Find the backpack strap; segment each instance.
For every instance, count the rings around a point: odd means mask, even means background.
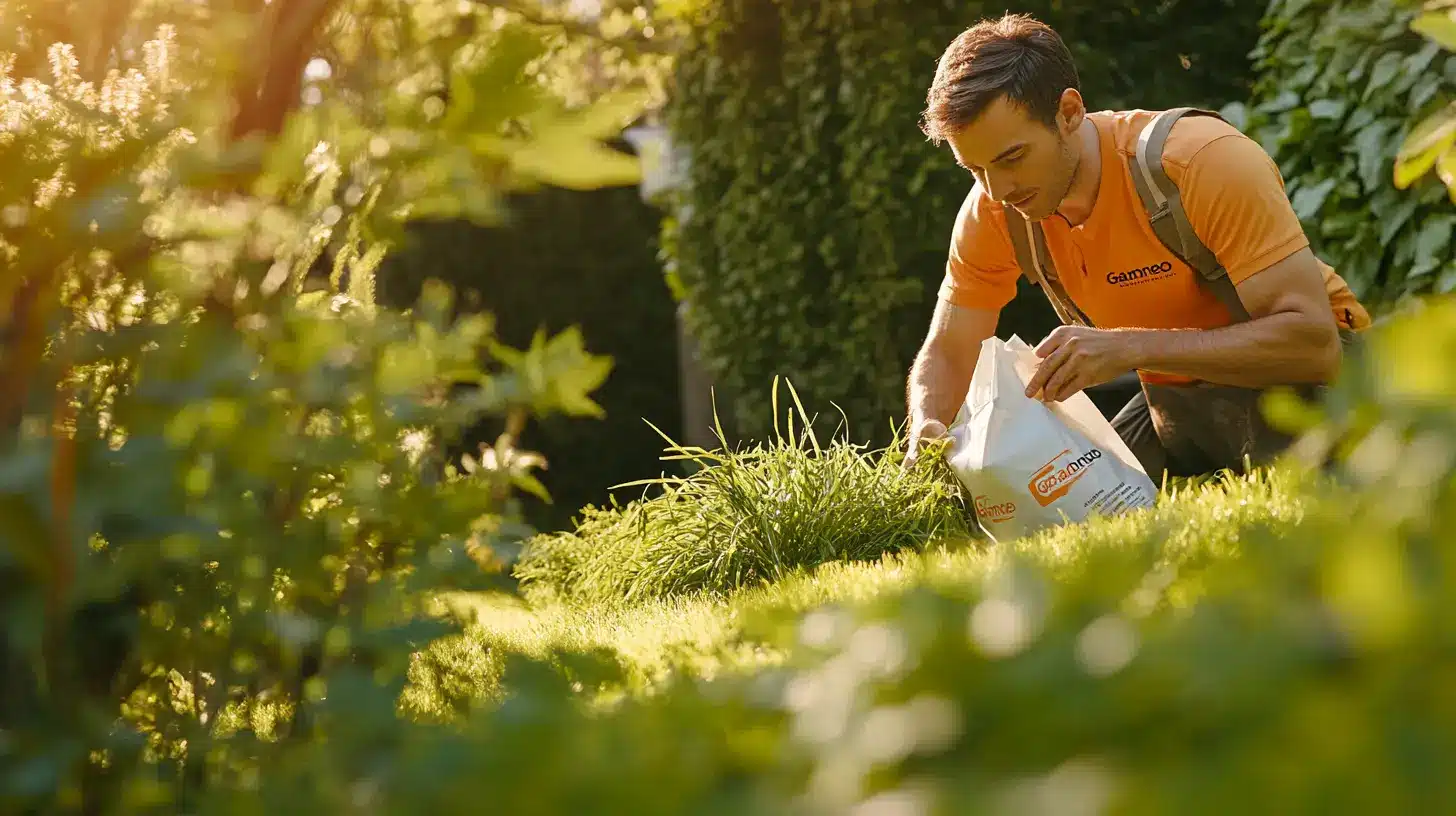
[[[1182,106],[1161,112],[1145,127],[1140,135],[1135,153],[1134,184],[1148,214],[1154,233],[1171,252],[1196,272],[1203,283],[1224,305],[1235,323],[1247,321],[1249,316],[1222,264],[1197,236],[1182,205],[1180,191],[1166,174],[1161,159],[1166,139],[1174,124],[1182,117],[1188,115],[1212,116],[1223,119],[1217,112]]]
[[[1018,264],[1026,278],[1043,290],[1058,316],[1064,324],[1087,326],[1093,325],[1067,295],[1056,272],[1054,262],[1046,244],[1044,232],[1038,224],[1026,220],[1013,207],[1005,206],[1004,210],[1011,239]]]

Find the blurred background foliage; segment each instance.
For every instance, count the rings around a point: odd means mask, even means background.
[[[1456,482],[1456,317],[1447,301],[1384,327],[1323,408],[1282,405],[1301,432],[1300,460],[1328,465],[1297,528],[1240,524],[1237,551],[1210,555],[1192,580],[1174,583],[1160,548],[1172,530],[1146,529],[1049,577],[1012,557],[983,585],[921,586],[830,609],[765,616],[754,629],[789,656],[776,669],[706,680],[684,673],[651,695],[593,699],[624,670],[614,653],[495,654],[499,695],[433,708],[400,702],[429,647],[462,625],[439,602],[442,591],[514,592],[513,563],[534,530],[646,469],[642,417],[673,419],[676,292],[745,439],[769,433],[772,376],[787,375],[812,407],[843,406],[854,435],[888,433],[942,268],[949,224],[968,181],[913,130],[936,53],[981,11],[956,2],[527,3],[522,0],[2,0],[0,4],[0,331],[0,811],[20,813],[397,813],[489,807],[505,812],[758,813],[1092,812],[1446,810],[1456,792],[1439,767],[1450,748],[1451,495]],[[1227,106],[1276,153],[1322,252],[1379,301],[1450,288],[1450,9],[1390,3],[1229,3],[1029,7],[1074,43],[1093,107]],[[642,168],[620,142],[623,127],[663,116],[692,159],[661,225],[634,190]],[[1050,318],[1033,295],[1001,329],[1035,336]]]

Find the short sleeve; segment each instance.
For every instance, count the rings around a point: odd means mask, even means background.
[[[957,216],[952,234],[944,278],[939,291],[940,298],[960,307],[1000,311],[1015,297],[1020,273],[1005,225],[1004,215],[977,184],[966,198]]]
[[[1239,133],[1216,137],[1194,153],[1178,179],[1176,167],[1165,165],[1171,179],[1178,185],[1183,205],[1195,233],[1220,261],[1236,285],[1310,244],[1288,199],[1278,167],[1257,142]]]

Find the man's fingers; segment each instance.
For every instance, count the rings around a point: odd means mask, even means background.
[[[919,459],[919,455],[927,443],[943,438],[948,435],[948,430],[944,423],[934,419],[926,421],[912,430],[908,440],[906,455],[903,461],[903,466],[908,469],[913,467]]]
[[[1062,326],[1050,333],[1034,350],[1035,355],[1044,359],[1048,357],[1060,347],[1071,332],[1071,327]]]
[[[1034,399],[1039,393],[1044,391],[1053,376],[1057,373],[1065,359],[1064,355],[1054,354],[1042,361],[1037,367],[1027,385],[1026,396]]]
[[[1084,388],[1083,378],[1079,377],[1074,370],[1070,375],[1062,378],[1049,384],[1046,394],[1046,401],[1059,403],[1073,396]],[[1064,366],[1064,370],[1072,370],[1072,366]]]
[[[1068,388],[1075,384],[1076,374],[1073,366],[1063,365],[1048,381],[1043,390],[1043,401],[1048,402],[1059,402],[1066,398]]]

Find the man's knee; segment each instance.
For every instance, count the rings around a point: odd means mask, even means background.
[[[1167,454],[1154,426],[1144,394],[1140,390],[1111,421],[1112,426],[1142,466],[1147,475],[1156,483],[1161,483],[1167,464]]]

